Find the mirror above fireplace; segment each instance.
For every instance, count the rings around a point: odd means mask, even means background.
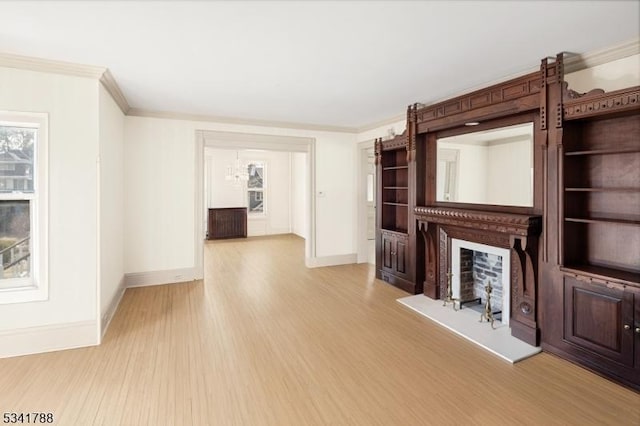
[[[533,207],[533,122],[440,138],[437,140],[436,201],[445,202],[526,207]]]

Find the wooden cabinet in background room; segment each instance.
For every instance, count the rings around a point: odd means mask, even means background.
[[[211,240],[216,239],[243,238],[247,237],[247,207],[237,207],[235,208],[210,208],[208,211],[208,222],[207,239]]]

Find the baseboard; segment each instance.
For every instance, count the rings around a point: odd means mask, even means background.
[[[305,259],[305,263],[306,267],[311,268],[319,267],[334,266],[348,264],[353,264],[357,263],[357,256],[356,252],[351,254],[333,256],[313,257]]]
[[[101,339],[103,338],[123,297],[126,289],[125,284],[125,278],[124,274],[119,283],[117,291],[108,307],[107,311],[105,313],[102,317],[101,324]]]
[[[0,332],[0,358],[4,358],[56,351],[98,345],[98,337],[96,331],[96,321],[84,321],[78,322],[27,328]]]
[[[126,289],[127,288],[149,286],[183,282],[192,281],[196,279],[196,271],[193,267],[191,268],[176,269],[170,270],[156,271],[133,273],[128,273],[124,276]]]

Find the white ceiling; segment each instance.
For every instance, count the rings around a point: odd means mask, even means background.
[[[411,102],[429,103],[479,85],[538,67],[540,59],[564,51],[583,53],[605,48],[640,36],[640,1],[428,1],[210,2],[203,1],[79,2],[0,2],[0,52],[109,67],[132,108],[240,118],[357,127],[401,114]]]

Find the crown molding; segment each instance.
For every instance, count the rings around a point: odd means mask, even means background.
[[[124,114],[127,115],[131,108],[130,107],[124,95],[112,74],[107,68],[100,78],[100,81]]]
[[[0,53],[0,67],[12,68],[59,74],[88,78],[100,79],[105,72],[106,68],[96,66],[72,63],[68,62],[38,58],[5,53]]]
[[[175,112],[155,111],[136,108],[130,108],[127,113],[127,116],[132,116],[157,118],[192,121],[199,121],[252,126],[287,128],[291,129],[310,130],[345,133],[357,133],[358,129],[354,127],[349,127],[300,123],[238,118],[218,116],[203,115]]]
[[[376,128],[385,126],[393,124],[399,121],[406,120],[406,113],[400,114],[389,118],[374,122],[361,127],[357,128],[357,133],[362,133]]]
[[[103,85],[125,115],[130,116],[148,117],[180,120],[214,122],[232,124],[334,132],[345,133],[361,133],[401,121],[407,117],[405,113],[400,114],[359,127],[352,127],[251,119],[148,110],[130,107],[124,95],[113,76],[107,68],[31,57],[5,53],[0,53],[0,67],[13,68],[98,79]],[[608,48],[582,54],[568,54],[564,61],[565,73],[571,73],[620,59],[640,53],[640,38],[636,38]],[[424,106],[431,105],[477,90],[537,71],[536,67],[473,87],[467,88],[461,91],[433,101]]]
[[[572,54],[568,52],[564,60],[564,69],[566,74],[625,58],[633,55],[640,54],[640,38],[635,38],[607,48],[581,54]],[[491,81],[480,84],[443,97],[422,105],[427,106],[432,105],[488,87],[538,71],[540,67],[535,67]],[[401,114],[393,117],[368,124],[358,128],[358,133],[370,130],[387,125],[406,118],[406,114]]]
[[[607,48],[581,54],[573,54],[569,53],[564,60],[564,70],[566,74],[578,71],[600,65],[634,55],[640,54],[640,38],[636,38]]]
[[[103,67],[66,62],[62,61],[31,57],[0,52],[0,67],[20,69],[48,73],[59,74],[99,80],[120,108],[125,115],[130,108],[126,99],[113,76],[107,68]]]

